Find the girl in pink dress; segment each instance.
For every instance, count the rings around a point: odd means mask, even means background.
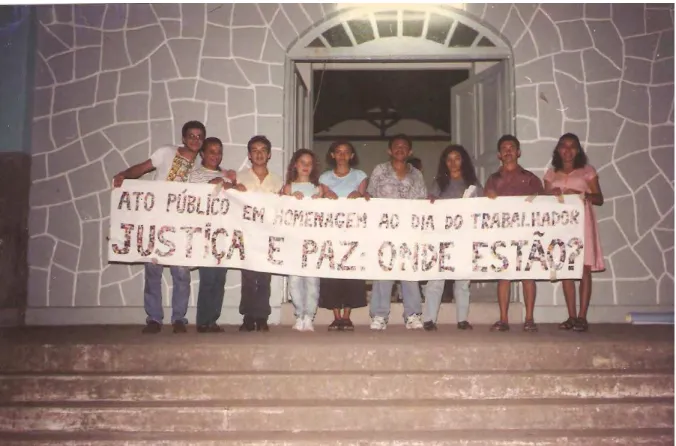
[[[572,194],[580,195],[584,194],[585,207],[584,242],[585,249],[583,275],[579,285],[580,303],[580,311],[576,314],[576,303],[575,286],[573,280],[562,280],[562,285],[569,315],[568,319],[559,325],[559,329],[579,331],[583,332],[588,330],[587,313],[590,301],[592,286],[591,272],[601,271],[605,269],[595,213],[592,205],[601,206],[605,201],[599,184],[597,172],[591,165],[587,164],[587,157],[577,136],[571,133],[566,133],[560,138],[554,151],[550,169],[548,169],[544,177],[544,185],[546,193],[553,195]]]

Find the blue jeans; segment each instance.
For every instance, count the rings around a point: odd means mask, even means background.
[[[394,281],[374,281],[372,287],[372,291],[370,303],[370,313],[371,317],[383,317],[387,320],[390,312],[391,292]],[[404,312],[403,317],[405,319],[412,315],[422,313],[422,307],[421,296],[418,282],[410,281],[401,281],[402,296],[404,307]]]
[[[144,305],[147,316],[146,322],[154,321],[161,324],[164,316],[161,285],[164,266],[151,263],[145,263],[145,272]],[[172,304],[172,311],[171,322],[181,321],[187,323],[186,314],[189,302],[191,277],[189,267],[169,266],[173,281]]]
[[[227,269],[219,267],[199,267],[199,273],[200,281],[198,294],[196,320],[197,326],[208,326],[216,323],[221,314],[225,290],[226,277]]]
[[[295,317],[309,316],[313,320],[316,313],[318,305],[320,279],[315,277],[288,276],[289,293],[295,309]]]
[[[425,304],[425,310],[423,320],[428,321],[436,322],[441,303],[445,282],[444,280],[429,280],[424,290],[426,303]],[[454,297],[456,308],[456,312],[457,322],[467,321],[469,311],[470,281],[466,280],[456,280],[454,283]]]

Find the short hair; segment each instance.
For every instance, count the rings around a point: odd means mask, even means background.
[[[247,151],[250,153],[252,149],[253,144],[258,143],[263,143],[269,154],[271,151],[271,143],[267,137],[263,135],[257,135],[255,136],[254,136],[248,141],[247,146]]]
[[[223,148],[223,146],[222,142],[219,138],[215,137],[208,137],[203,141],[202,146],[200,150],[203,152],[208,145],[215,144]]]
[[[415,168],[420,171],[422,171],[422,162],[420,158],[416,157],[411,157],[407,159],[407,163],[411,165]]]
[[[182,138],[186,138],[189,130],[192,129],[196,129],[201,130],[205,137],[206,137],[206,128],[202,122],[194,120],[193,121],[189,121],[184,124],[182,128]]]
[[[396,140],[402,140],[407,142],[410,149],[411,148],[413,147],[413,143],[410,137],[405,134],[401,133],[393,136],[388,140],[388,148],[392,149],[392,146]]]
[[[352,167],[358,165],[359,161],[358,156],[354,147],[349,141],[345,140],[337,140],[331,144],[329,148],[327,153],[326,158],[327,165],[331,166],[332,168],[336,166],[335,159],[331,156],[335,151],[338,147],[343,146],[349,147],[353,155],[349,162],[349,166]]]
[[[501,145],[505,142],[513,142],[517,149],[518,150],[520,150],[520,141],[514,136],[510,134],[505,134],[498,140],[497,147],[498,153],[500,150]]]

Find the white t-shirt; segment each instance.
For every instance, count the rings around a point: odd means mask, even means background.
[[[159,181],[171,181],[186,182],[194,164],[197,159],[190,161],[180,155],[176,146],[163,146],[154,151],[150,157],[151,162],[156,171],[154,180]]]

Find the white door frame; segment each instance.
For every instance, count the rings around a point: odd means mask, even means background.
[[[294,86],[297,70],[306,80],[311,106],[306,127],[311,129],[315,105],[312,75],[315,69],[379,70],[383,69],[398,70],[407,69],[466,69],[471,65],[473,74],[481,64],[500,62],[506,64],[507,79],[504,100],[507,107],[508,131],[515,135],[515,98],[514,61],[511,46],[495,29],[470,17],[464,11],[440,5],[418,5],[378,4],[341,10],[331,15],[324,21],[312,27],[291,44],[285,58],[283,155],[285,166],[295,150],[295,135],[297,131],[295,103],[296,90]],[[424,39],[433,20],[439,17],[452,22],[443,43]],[[402,24],[405,20],[405,16],[411,12],[418,14],[423,22],[422,36],[412,37],[404,35]],[[354,21],[371,25],[373,40],[360,44],[350,26]],[[465,46],[451,46],[453,35],[463,27],[472,29],[476,34],[471,43]],[[390,23],[397,23],[396,36],[380,38],[378,28],[378,20],[384,17],[390,18]],[[347,36],[350,44],[332,47],[326,33],[336,28]],[[287,287],[285,279],[282,301],[287,301]],[[481,45],[487,40],[491,42],[491,46]],[[320,46],[311,46],[316,41]]]

